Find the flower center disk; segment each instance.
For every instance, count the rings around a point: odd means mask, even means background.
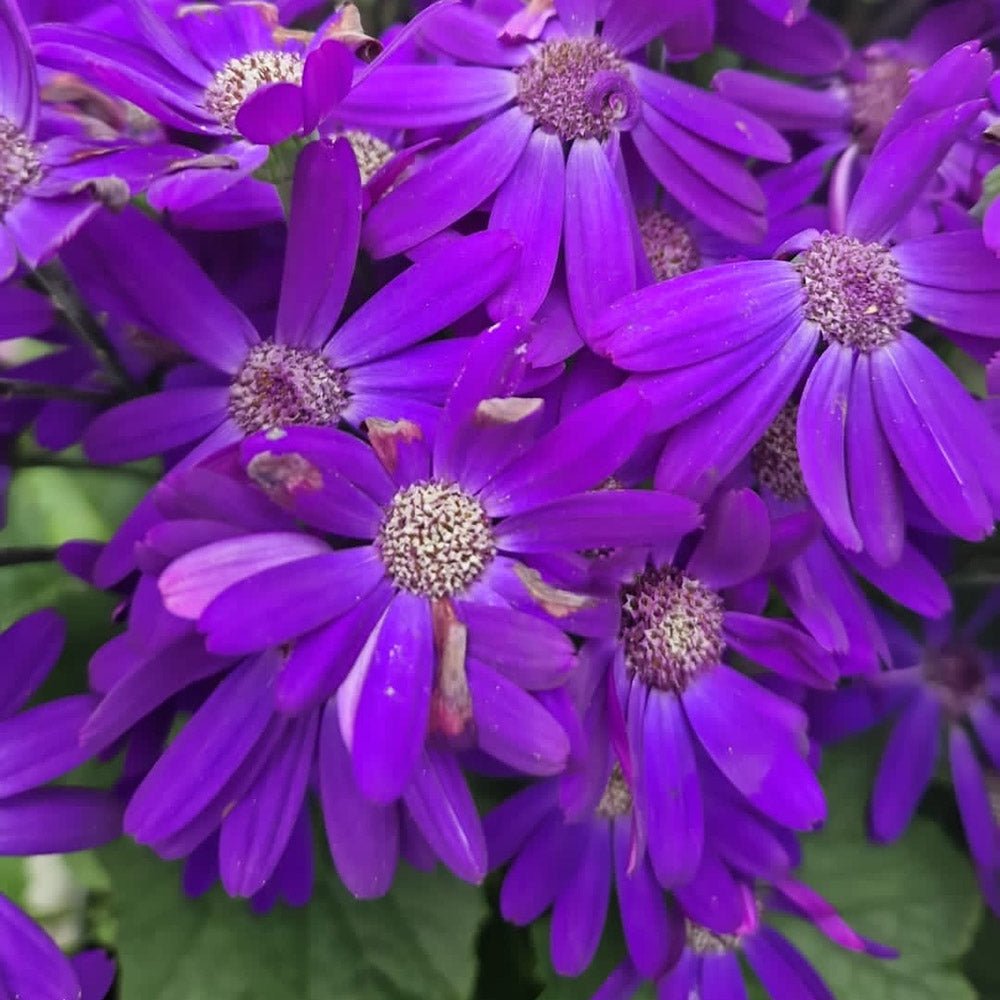
[[[381,139],[365,131],[352,129],[344,131],[342,135],[349,143],[357,161],[362,184],[367,184],[381,168],[392,159],[395,154],[394,148]]]
[[[882,57],[867,59],[865,65],[865,79],[848,84],[848,92],[852,108],[853,130],[857,143],[863,152],[870,153],[878,142],[887,124],[908,94],[911,86],[911,65],[901,60]]]
[[[0,219],[18,202],[24,190],[38,181],[42,175],[41,159],[37,148],[13,122],[0,114]]]
[[[645,252],[656,280],[662,282],[697,269],[701,263],[700,252],[686,228],[668,215],[655,209],[649,209],[638,214],[639,230]]]
[[[235,131],[235,119],[245,100],[263,85],[281,82],[301,84],[304,64],[303,57],[299,53],[268,50],[262,50],[236,58],[229,59],[217,73],[205,91],[204,106],[224,128]]]
[[[263,343],[252,348],[243,366],[232,382],[229,395],[229,412],[236,424],[248,435],[267,428],[297,425],[333,425],[337,423],[349,399],[347,373],[330,366],[323,356],[317,353],[274,343]]]
[[[876,243],[864,243],[851,236],[823,233],[795,262],[803,283],[806,301],[806,317],[818,326],[824,338],[864,352],[884,346],[898,339],[899,333],[912,319],[906,305],[905,282],[898,264],[887,247]]]
[[[574,38],[548,42],[518,70],[518,100],[521,108],[535,119],[539,126],[567,141],[578,139],[605,139],[615,128],[630,127],[639,114],[639,97],[626,63],[612,46],[596,38]]]
[[[437,481],[414,483],[396,493],[387,510],[376,540],[383,564],[396,585],[402,589],[431,598],[444,598],[460,592],[481,576],[496,554],[496,546],[489,519],[479,501],[456,485]]]
[[[627,668],[647,685],[675,693],[682,693],[699,674],[718,663],[724,648],[722,629],[724,610],[722,597],[699,581],[671,567],[657,568],[649,567],[621,591],[622,619],[620,637],[623,642]]]
[[[604,791],[595,811],[597,815],[605,819],[615,819],[630,813],[633,805],[632,794],[625,781],[620,765],[616,763],[613,768]]]
[[[738,935],[717,933],[705,927],[690,920],[685,920],[685,927],[686,945],[695,954],[699,956],[719,956],[732,952],[738,947],[740,939]]]
[[[986,690],[987,670],[981,652],[972,646],[963,644],[950,644],[939,649],[927,651],[922,664],[923,674],[928,684],[933,687],[949,713],[956,718],[963,715],[975,701],[984,696]]]
[[[751,464],[759,482],[781,500],[791,502],[804,498],[807,494],[800,463],[797,445],[797,406],[788,403],[779,413],[751,453]]]

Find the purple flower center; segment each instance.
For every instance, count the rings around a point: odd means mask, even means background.
[[[365,131],[351,129],[343,132],[342,137],[347,139],[354,153],[359,169],[362,185],[367,184],[381,168],[393,158],[395,151],[390,145],[381,139]]]
[[[243,366],[232,382],[229,394],[229,413],[238,426],[247,434],[270,428],[297,425],[336,425],[349,399],[347,373],[330,366],[320,353],[273,343],[262,343],[251,349]]]
[[[888,122],[910,91],[912,65],[899,59],[882,56],[866,58],[864,80],[848,83],[848,92],[852,108],[853,130],[857,144],[863,152],[870,153],[874,148]]]
[[[801,499],[807,495],[798,454],[797,441],[797,406],[790,402],[779,413],[751,453],[751,464],[760,484],[768,489],[780,499],[791,502]]]
[[[416,483],[399,490],[390,502],[377,535],[376,544],[386,570],[398,588],[431,598],[444,598],[460,592],[481,576],[496,555],[496,545],[488,516],[479,501],[456,485],[433,480]]]
[[[685,227],[666,214],[653,208],[639,213],[638,217],[640,234],[645,252],[657,281],[662,282],[697,269],[701,262],[701,255],[694,241]]]
[[[39,180],[42,175],[41,161],[38,149],[15,123],[0,115],[0,219],[19,200],[24,190]]]
[[[720,956],[733,951],[739,946],[740,939],[739,935],[718,933],[690,920],[685,920],[686,945],[690,951],[699,956]]]
[[[948,644],[940,649],[928,651],[922,663],[923,674],[927,683],[937,694],[947,712],[955,718],[965,714],[973,703],[985,695],[987,672],[981,652],[970,644]]]
[[[630,813],[632,809],[633,801],[631,792],[624,778],[620,765],[615,764],[610,775],[605,789],[595,811],[598,816],[605,819],[615,819]]]
[[[699,674],[718,663],[724,648],[722,633],[724,606],[720,595],[695,579],[670,566],[662,568],[648,568],[621,590],[622,619],[620,632],[628,668],[647,685],[681,694]]]
[[[806,302],[805,317],[816,324],[824,338],[864,352],[884,346],[898,339],[899,333],[910,321],[911,315],[906,306],[906,286],[898,264],[888,248],[879,243],[863,243],[853,237],[825,232],[795,262],[804,286]]]
[[[206,110],[216,118],[220,125],[235,132],[235,119],[245,100],[258,89],[265,85],[280,82],[301,84],[304,62],[299,53],[270,50],[261,50],[236,58],[230,58],[217,73],[205,91],[203,104]]]
[[[638,117],[640,100],[626,62],[612,46],[597,38],[570,38],[545,43],[518,71],[518,98],[521,108],[535,119],[539,126],[567,141],[578,139],[606,139],[612,130],[633,127]]]

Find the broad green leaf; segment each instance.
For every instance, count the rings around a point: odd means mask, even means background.
[[[798,877],[825,896],[858,932],[899,950],[898,960],[880,960],[844,951],[822,937],[806,923],[789,918],[774,921],[799,946],[840,1000],[974,1000],[976,992],[956,968],[960,957],[970,946],[983,909],[968,860],[937,824],[919,816],[896,844],[877,847],[866,838],[864,814],[879,749],[879,739],[870,737],[829,752],[822,771],[831,817],[824,831],[804,839],[805,860]]]
[[[963,963],[963,969],[978,991],[978,995],[983,998],[1000,997],[1000,919],[987,910],[972,947]]]
[[[402,866],[390,896],[380,901],[358,902],[340,886],[328,857],[317,857],[315,894],[309,906],[298,910],[280,907],[263,917],[252,914],[245,902],[228,899],[218,887],[197,901],[184,898],[179,887],[179,867],[162,861],[130,842],[122,841],[99,852],[112,880],[112,906],[118,921],[118,944],[123,1000],[401,1000],[467,1000],[475,981],[475,941],[487,908],[482,890],[461,883],[446,873],[423,874]]]

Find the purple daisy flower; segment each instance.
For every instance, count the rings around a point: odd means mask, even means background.
[[[34,269],[55,254],[101,206],[101,199],[119,205],[150,179],[173,164],[194,156],[190,151],[161,146],[145,147],[131,144],[86,142],[70,135],[48,135],[41,132],[37,69],[23,18],[13,0],[1,0],[0,5],[0,127],[0,282],[14,273],[19,255]]]
[[[988,776],[1000,769],[1000,658],[981,640],[983,632],[996,622],[1000,599],[1000,589],[993,589],[965,622],[960,625],[952,618],[924,622],[920,640],[886,615],[883,625],[890,639],[892,659],[890,671],[816,701],[813,713],[815,735],[827,742],[856,733],[891,715],[893,727],[876,776],[871,798],[870,825],[873,838],[886,843],[903,835],[934,773],[944,728],[953,783],[962,824],[987,903],[1000,914],[1000,824],[992,808]]]
[[[594,573],[617,606],[616,627],[592,651],[612,673],[633,770],[637,857],[648,851],[653,871],[663,887],[681,887],[694,880],[705,857],[705,791],[717,771],[758,811],[780,825],[799,831],[813,828],[824,818],[825,804],[817,779],[807,759],[806,718],[802,710],[725,663],[729,649],[789,680],[809,686],[832,687],[838,669],[830,656],[805,634],[786,621],[762,618],[754,607],[746,608],[740,585],[759,575],[770,548],[770,525],[765,504],[749,490],[723,492],[707,511],[705,532],[679,546],[661,546],[651,554],[619,552],[595,563]]]
[[[647,978],[656,978],[673,966],[683,948],[685,916],[702,921],[718,933],[735,932],[755,915],[753,880],[786,878],[799,859],[795,838],[750,808],[721,775],[706,767],[705,824],[706,849],[694,878],[677,890],[676,900],[665,896],[648,856],[635,852],[635,818],[630,783],[631,767],[623,741],[614,737],[616,706],[608,700],[604,658],[597,644],[588,644],[581,651],[579,666],[568,683],[582,709],[584,725],[565,776],[526,787],[488,815],[484,822],[491,867],[513,861],[501,888],[500,907],[505,918],[520,925],[530,923],[552,906],[551,950],[553,965],[561,975],[579,975],[589,965],[605,926],[612,879],[617,889],[617,902],[631,963]],[[611,748],[616,741],[625,756],[620,764]]]
[[[86,788],[41,786],[81,765],[89,756],[80,746],[77,734],[96,702],[91,695],[80,695],[23,708],[47,676],[61,651],[65,632],[63,621],[53,611],[43,610],[25,617],[0,634],[0,661],[5,665],[0,700],[0,855],[19,855],[72,852],[98,846],[116,838],[121,831],[121,807],[112,793]],[[81,985],[71,961],[59,951],[54,942],[10,901],[0,895],[0,979],[11,995],[53,1000],[81,996]],[[88,1000],[102,1000],[104,993],[87,993]]]
[[[720,934],[689,919],[684,924],[684,944],[677,964],[657,981],[658,997],[671,1000],[696,996],[704,1000],[746,1000],[748,995],[740,958],[741,954],[770,997],[781,1000],[834,1000],[833,995],[816,971],[788,939],[761,919],[770,910],[793,914],[811,922],[819,931],[843,948],[881,958],[895,957],[895,951],[863,937],[855,932],[828,902],[808,887],[791,879],[786,879],[763,892],[744,926],[734,933]],[[634,995],[645,978],[631,962],[627,962],[614,971],[594,996],[592,1000],[626,1000]]]
[[[432,421],[469,344],[465,338],[422,343],[471,310],[501,286],[514,267],[518,251],[505,233],[471,235],[418,263],[386,285],[331,334],[344,305],[355,266],[361,217],[361,189],[358,168],[348,142],[313,142],[300,154],[294,182],[289,236],[274,338],[263,338],[242,312],[225,299],[173,239],[138,211],[98,217],[80,237],[73,252],[104,263],[107,284],[128,307],[131,320],[189,353],[200,362],[175,369],[160,392],[123,403],[96,418],[83,439],[89,455],[99,462],[119,462],[201,443],[194,454],[203,456],[260,429],[300,424],[335,425],[342,421],[356,426],[368,416]],[[148,286],[151,274],[159,279],[154,294]]]
[[[586,0],[564,0],[546,21],[538,41],[503,40],[503,20],[520,9],[516,2],[499,5],[497,14],[460,5],[437,5],[429,9],[418,36],[426,47],[452,61],[438,64],[384,64],[356,86],[337,112],[347,120],[434,129],[473,126],[377,204],[366,221],[365,241],[380,257],[413,247],[491,200],[490,227],[514,230],[526,248],[518,276],[491,305],[496,318],[514,310],[531,316],[545,299],[563,249],[570,302],[579,324],[587,322],[596,309],[631,290],[635,283],[634,217],[620,168],[619,147],[633,147],[672,196],[709,224],[733,237],[751,241],[763,235],[766,226],[762,191],[742,164],[747,155],[771,161],[788,158],[788,147],[772,128],[714,95],[650,69],[630,57],[678,17],[668,4],[612,1],[598,28],[596,6]]]
[[[805,36],[800,26],[793,30],[797,52],[794,66],[784,62],[778,68],[808,76],[837,74],[822,86],[816,87],[765,77],[735,69],[723,70],[714,77],[713,87],[725,97],[748,108],[780,130],[818,134],[831,146],[831,155],[845,153],[845,167],[880,147],[888,125],[903,105],[919,108],[918,115],[980,96],[989,74],[988,59],[972,57],[962,49],[931,72],[931,67],[950,51],[997,28],[996,15],[983,0],[957,0],[928,11],[905,40],[879,40],[852,54],[846,36],[828,22],[822,22],[823,29]],[[763,39],[766,28],[748,23],[745,16],[738,21],[746,37]],[[829,54],[838,53],[843,66],[830,66]],[[774,40],[773,25],[767,38]],[[758,54],[751,40],[751,54]]]
[[[916,200],[953,141],[979,112],[978,101],[922,118],[896,134],[873,159],[837,232],[805,232],[785,245],[792,259],[738,262],[698,271],[638,292],[605,310],[592,325],[594,348],[628,371],[662,373],[641,387],[655,409],[654,426],[671,426],[657,473],[658,485],[704,497],[760,439],[799,384],[806,378],[797,417],[798,454],[808,494],[833,536],[850,552],[864,551],[883,564],[898,556],[889,543],[903,537],[902,485],[908,483],[926,509],[952,534],[976,540],[991,532],[1000,495],[1000,446],[981,409],[939,357],[907,329],[916,313],[949,330],[976,337],[1000,337],[995,301],[1000,283],[1000,262],[987,251],[977,230],[965,230],[894,242],[892,231]]]
[[[487,863],[479,822],[455,755],[475,751],[521,773],[554,774],[565,764],[570,713],[558,688],[573,665],[572,647],[562,628],[599,629],[601,602],[564,587],[587,584],[586,564],[574,552],[598,541],[676,537],[698,521],[694,504],[666,495],[632,490],[614,498],[585,492],[623,461],[642,435],[642,400],[631,390],[620,390],[588,402],[533,443],[541,401],[492,395],[517,381],[523,362],[523,332],[513,323],[478,337],[431,439],[410,422],[368,421],[371,446],[336,430],[299,427],[246,440],[236,478],[201,468],[168,477],[155,494],[166,519],[146,533],[129,633],[108,644],[92,663],[92,682],[106,697],[83,731],[86,746],[106,746],[196,682],[223,674],[188,724],[142,780],[126,813],[126,830],[168,857],[184,856],[220,826],[219,865],[228,891],[250,895],[272,877],[301,807],[318,731],[321,793],[334,858],[348,886],[360,896],[385,892],[400,854],[424,864],[438,856],[464,879],[481,880]],[[211,782],[204,780],[203,760],[215,760]]]

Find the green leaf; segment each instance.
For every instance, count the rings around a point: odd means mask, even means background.
[[[839,949],[805,922],[787,917],[773,922],[802,950],[840,1000],[975,1000],[976,993],[955,965],[971,944],[983,909],[971,867],[957,846],[933,821],[918,817],[899,841],[889,846],[872,845],[866,837],[864,814],[880,749],[879,737],[871,737],[828,752],[823,769],[823,782],[828,795],[830,819],[822,833],[804,839],[804,864],[797,877],[826,897],[858,932],[900,951],[898,960],[881,960]]]
[[[217,888],[195,901],[184,898],[179,887],[179,866],[165,863],[131,842],[122,841],[99,852],[111,878],[113,908],[118,920],[118,943],[121,972],[121,1000],[403,1000],[464,1000],[472,992],[475,976],[475,940],[487,910],[483,892],[439,871],[430,875],[401,866],[392,892],[383,900],[363,903],[352,898],[338,881],[327,856],[317,858],[314,900],[303,910],[280,907],[262,918],[251,913],[245,901],[230,900]]]
[[[966,957],[962,967],[978,991],[979,997],[992,998],[1000,997],[1000,934],[1000,919],[987,910],[978,932],[972,949]]]

